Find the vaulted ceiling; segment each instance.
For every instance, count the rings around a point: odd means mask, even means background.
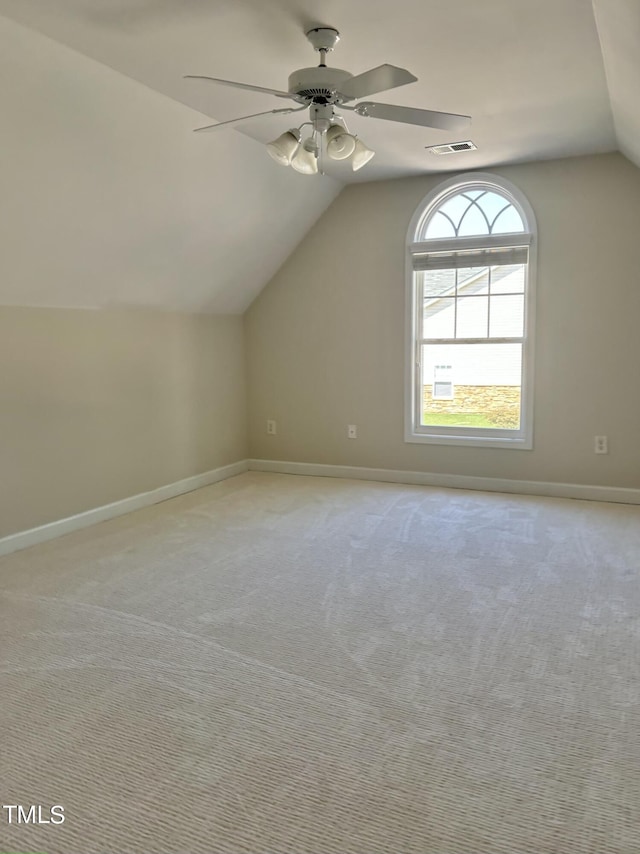
[[[620,150],[640,167],[640,6],[633,0],[355,0],[66,0],[0,0],[1,215],[2,267],[0,304],[100,307],[141,306],[194,311],[242,312],[347,182],[477,168],[513,162]],[[459,135],[353,115],[349,124],[377,153],[359,173],[330,163],[325,176],[308,177],[278,166],[267,155],[263,144],[293,124],[289,116],[269,116],[210,134],[192,134],[193,127],[284,106],[278,98],[182,78],[185,73],[217,76],[284,90],[292,70],[318,64],[303,32],[319,23],[339,28],[342,37],[328,63],[356,74],[385,61],[411,70],[419,82],[375,96],[383,102],[472,115],[472,127],[461,137],[474,140],[477,151],[437,158],[424,147],[459,140]]]

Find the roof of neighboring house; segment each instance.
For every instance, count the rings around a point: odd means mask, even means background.
[[[499,266],[463,269],[459,270],[459,279],[456,293],[455,276],[455,270],[430,270],[425,273],[425,278],[428,282],[429,290],[435,292],[424,298],[432,306],[441,298],[454,296],[462,291],[467,295],[477,293],[486,287],[486,273],[491,270],[491,283],[495,284],[513,274],[515,268],[510,265],[499,265]],[[466,278],[460,277],[466,274]]]

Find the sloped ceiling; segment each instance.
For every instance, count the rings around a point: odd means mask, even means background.
[[[434,171],[486,168],[492,165],[621,149],[639,164],[638,56],[640,47],[637,0],[594,0],[536,0],[322,0],[39,0],[0,0],[0,105],[2,109],[2,268],[0,303],[61,306],[149,306],[197,311],[242,312],[348,180],[375,180]],[[252,93],[183,80],[184,73],[207,74],[283,89],[292,69],[318,64],[303,31],[317,24],[337,26],[343,37],[328,62],[356,73],[385,61],[411,69],[420,81],[378,96],[385,102],[472,114],[471,137],[478,151],[436,158],[424,146],[456,140],[445,133],[353,116],[352,127],[378,153],[359,174],[334,164],[330,176],[308,178],[272,163],[263,145],[291,124],[290,117],[269,117],[213,134],[191,134],[199,125],[282,106],[282,102]]]
[[[61,307],[141,307],[222,313],[242,313],[341,188],[332,178],[304,185],[292,170],[277,169],[257,142],[239,134],[203,138],[190,131],[204,116],[32,31],[0,17],[0,275],[0,304]]]
[[[594,0],[594,7],[604,60],[618,147],[626,157],[640,167],[640,3],[636,0]]]

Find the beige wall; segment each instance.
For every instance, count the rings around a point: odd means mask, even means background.
[[[242,319],[238,317],[135,311],[122,312],[81,310],[0,308],[0,537],[143,492],[245,458],[246,454],[246,407]]]
[[[250,417],[246,410],[243,322],[239,317],[136,311],[0,308],[0,537],[146,491],[251,456],[260,458],[640,488],[640,395],[637,374],[640,363],[640,279],[636,257],[640,222],[640,171],[618,154],[493,169],[513,181],[528,197],[539,221],[538,314],[534,451],[479,449],[407,444],[403,441],[404,303],[404,245],[406,228],[418,202],[442,178],[430,177],[350,186],[339,197],[244,316]],[[609,435],[610,455],[593,455],[593,434]],[[266,436],[266,418],[278,421],[278,435]],[[359,439],[347,440],[345,425],[358,424]]]
[[[492,169],[510,180],[526,194],[535,211],[539,230],[534,449],[530,451],[407,444],[403,441],[404,303],[404,249],[407,226],[418,203],[444,175],[350,186],[341,194],[245,315],[249,393],[250,456],[259,458],[640,488],[640,281],[638,255],[640,236],[640,171],[618,154],[613,154]],[[598,457],[592,452],[594,434],[609,435],[610,455]],[[266,436],[265,419],[278,421],[278,435]],[[359,439],[346,439],[346,424],[358,424]]]

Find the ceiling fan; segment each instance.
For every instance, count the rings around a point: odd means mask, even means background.
[[[385,91],[417,81],[416,77],[407,70],[388,64],[381,65],[355,76],[342,69],[326,67],[326,54],[333,50],[340,38],[339,32],[333,27],[315,27],[307,32],[306,36],[320,56],[319,66],[299,69],[293,72],[288,78],[288,92],[201,75],[185,75],[189,79],[197,79],[265,94],[293,101],[299,105],[265,111],[198,128],[195,132],[208,132],[264,115],[293,113],[308,109],[310,120],[287,131],[266,146],[270,155],[280,164],[289,165],[303,174],[318,173],[318,161],[323,152],[323,142],[328,157],[333,160],[351,159],[352,170],[358,170],[375,155],[356,135],[349,133],[345,120],[337,110],[353,112],[360,116],[447,130],[459,130],[468,126],[471,120],[469,116],[380,103],[361,99],[375,93]],[[311,126],[311,134],[302,140],[302,128]]]

